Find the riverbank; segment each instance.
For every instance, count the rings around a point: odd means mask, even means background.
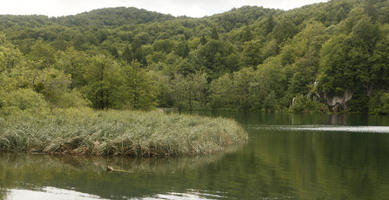
[[[26,152],[56,154],[99,155],[107,155],[141,157],[157,157],[191,155],[202,155],[222,151],[229,146],[246,142],[248,137],[246,132],[233,120],[224,118],[214,118],[177,114],[172,113],[168,114],[161,111],[144,112],[138,111],[99,111],[70,109],[53,111],[49,114],[42,116],[22,115],[0,118],[0,152]]]

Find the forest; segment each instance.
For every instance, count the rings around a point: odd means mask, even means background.
[[[319,3],[287,11],[251,6],[235,8],[227,12],[202,18],[178,17],[147,11],[142,9],[121,7],[100,9],[71,16],[51,17],[37,15],[27,16],[0,15],[0,115],[6,115],[22,112],[34,113],[57,108],[76,108],[89,107],[100,110],[114,109],[145,110],[156,108],[176,108],[182,111],[211,110],[239,111],[296,112],[355,112],[389,114],[389,0],[333,0],[326,3]]]

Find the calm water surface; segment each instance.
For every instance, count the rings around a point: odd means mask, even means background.
[[[9,154],[0,154],[0,199],[12,200],[71,199],[89,200],[94,199],[174,199],[178,200],[219,199],[237,199],[241,200],[260,199],[321,199],[370,199],[374,200],[389,199],[389,117],[354,115],[299,115],[277,114],[223,114],[223,116],[234,118],[244,126],[249,134],[249,142],[245,145],[229,149],[228,152],[204,157],[165,159],[141,159],[62,157],[39,155]],[[105,171],[107,164],[123,171],[110,173]]]

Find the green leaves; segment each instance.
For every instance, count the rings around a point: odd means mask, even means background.
[[[122,86],[121,91],[124,91],[122,99],[125,103],[124,105],[132,109],[138,109],[147,110],[152,108],[156,103],[156,89],[153,85],[151,78],[145,70],[140,67],[140,63],[134,62],[129,65],[124,66],[122,70],[124,81]]]
[[[89,66],[85,68],[84,78],[87,84],[83,89],[86,96],[92,104],[93,107],[99,109],[108,109],[121,104],[117,97],[121,95],[120,94],[119,89],[122,81],[121,76],[119,65],[115,61],[110,58],[105,56],[100,55],[92,58]]]
[[[0,108],[0,114],[7,115],[12,115],[17,114],[20,112],[26,112],[34,114],[40,112],[38,113],[43,113],[48,111],[49,106],[47,102],[45,100],[43,95],[39,94],[31,89],[18,89],[6,94],[4,93],[0,93],[0,99],[2,99],[2,104]]]
[[[204,73],[197,72],[197,73],[187,75],[186,77],[179,74],[175,74],[174,79],[172,82],[172,87],[174,91],[173,96],[175,102],[175,106],[182,110],[187,110],[191,111],[196,110],[201,110],[206,108],[207,95],[206,94],[208,87],[207,80],[208,76]]]
[[[155,106],[174,107],[191,110],[204,109],[287,110],[292,104],[292,98],[302,95],[316,102],[326,103],[326,97],[341,96],[347,91],[353,93],[352,103],[355,108],[362,107],[379,90],[387,92],[389,83],[388,14],[389,3],[381,1],[363,1],[345,0],[327,2],[289,11],[285,11],[247,6],[217,15],[199,19],[183,17],[174,17],[132,8],[101,9],[74,16],[55,18],[49,18],[42,16],[0,16],[0,28],[6,35],[0,34],[0,92],[5,95],[12,91],[20,89],[31,89],[40,94],[51,107],[76,107],[88,104],[95,109],[149,109]]]
[[[298,31],[296,26],[290,19],[284,18],[283,18],[275,25],[273,30],[272,33],[273,37],[280,43],[281,43],[293,37]]]

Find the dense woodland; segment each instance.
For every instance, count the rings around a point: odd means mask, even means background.
[[[224,13],[202,18],[176,17],[134,8],[114,8],[102,9],[76,15],[52,18],[44,16],[20,16],[4,15],[0,17],[0,113],[7,114],[22,111],[34,112],[52,109],[89,106],[96,109],[139,109],[146,110],[157,107],[176,108],[183,110],[221,110],[317,112],[338,111],[363,112],[389,114],[389,0],[333,0],[326,3],[315,4],[288,11],[247,6]]]

